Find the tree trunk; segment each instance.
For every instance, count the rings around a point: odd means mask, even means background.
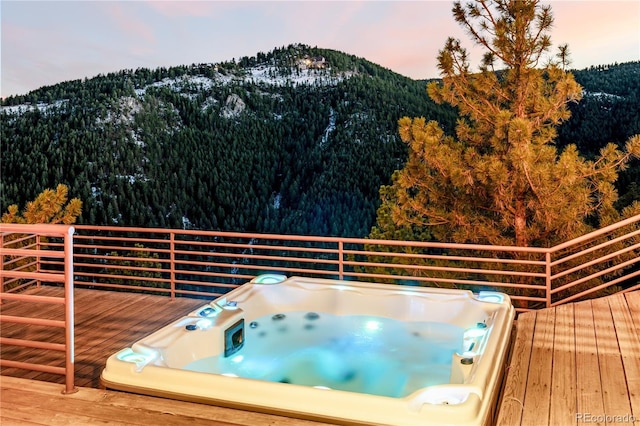
[[[526,228],[526,211],[525,202],[523,198],[519,198],[516,200],[515,213],[514,224],[515,240],[516,246],[521,247],[527,247],[529,242],[528,240]]]

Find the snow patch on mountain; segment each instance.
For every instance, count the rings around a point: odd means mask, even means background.
[[[330,133],[334,131],[336,127],[336,114],[335,110],[331,107],[329,117],[329,122],[323,134],[320,145],[324,145],[328,140]]]
[[[95,119],[97,124],[110,123],[120,124],[125,123],[132,123],[136,114],[139,113],[142,108],[141,102],[132,96],[120,97],[116,110],[107,110],[104,118],[99,117]]]
[[[207,90],[214,86],[215,82],[210,78],[199,75],[183,75],[175,78],[164,78],[163,80],[155,82],[142,88],[135,89],[135,92],[138,97],[142,97],[145,95],[148,88],[161,88],[166,87],[173,91],[173,92],[180,93],[187,91],[200,91]]]
[[[52,103],[48,103],[40,102],[36,104],[27,103],[19,105],[11,106],[4,106],[0,108],[1,112],[9,114],[22,114],[26,112],[31,111],[38,110],[43,113],[52,112],[64,106],[68,105],[70,99],[65,99],[61,100],[57,100]]]
[[[141,173],[137,173],[134,175],[115,175],[116,178],[121,179],[126,181],[131,185],[139,181],[144,182],[146,182],[150,180],[147,176]]]
[[[211,96],[210,96],[202,103],[201,107],[201,111],[205,111],[209,108],[218,104],[219,102],[218,100]]]
[[[307,59],[293,67],[278,67],[264,64],[241,70],[235,73],[225,72],[226,73],[217,72],[211,77],[200,75],[191,75],[187,74],[172,78],[168,77],[145,86],[134,89],[135,97],[127,97],[123,98],[128,105],[132,107],[130,114],[134,115],[138,112],[135,102],[143,99],[149,89],[167,88],[174,92],[191,99],[197,98],[198,94],[210,90],[214,87],[218,87],[233,84],[254,84],[274,87],[293,86],[330,86],[335,85],[353,76],[356,72],[332,72],[329,66],[318,59],[313,59],[310,66]],[[51,103],[25,104],[1,107],[1,111],[10,114],[22,114],[28,111],[39,110],[43,112],[52,111],[68,104],[70,99],[63,99]],[[202,106],[203,110],[216,103],[208,99]],[[99,121],[105,122],[118,119],[109,116]]]
[[[237,117],[245,110],[246,106],[245,102],[236,94],[232,94],[227,97],[225,104],[220,113],[222,117],[229,119]]]
[[[290,84],[294,86],[303,85],[327,86],[336,85],[348,77],[346,73],[332,75],[328,70],[311,68],[295,68],[283,70],[273,66],[261,65],[247,70],[247,74],[243,81],[257,84],[261,84],[276,86],[284,86]]]
[[[585,90],[584,92],[584,96],[587,97],[591,97],[604,100],[604,99],[615,100],[622,100],[625,98],[624,97],[617,95],[607,93],[603,92],[589,92]]]
[[[213,78],[200,75],[185,75],[173,78],[167,78],[135,90],[137,97],[143,97],[149,88],[161,88],[166,87],[175,92],[179,93],[201,91],[205,91],[217,86],[222,86],[234,83],[238,84],[249,83],[280,87],[288,85],[313,85],[320,86],[335,85],[355,74],[344,72],[345,73],[332,74],[329,69],[312,67],[283,68],[267,65],[260,65],[247,69],[237,74],[216,73]]]

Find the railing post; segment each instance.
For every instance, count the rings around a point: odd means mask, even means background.
[[[64,250],[65,254],[64,258],[65,282],[65,316],[66,360],[65,371],[66,377],[64,394],[75,393],[77,390],[74,385],[75,373],[75,363],[74,356],[75,352],[74,345],[74,279],[73,256],[73,241],[74,227],[69,227],[64,237]]]
[[[0,254],[0,271],[4,270],[5,260],[5,256],[2,254]],[[4,249],[4,233],[0,232],[0,249]],[[0,292],[4,292],[4,277],[0,277]],[[0,299],[0,305],[4,303],[4,299]],[[3,251],[1,250],[0,250],[1,253]]]
[[[545,254],[545,270],[546,278],[545,276],[546,286],[546,308],[551,307],[551,292],[552,288],[551,283],[551,250],[548,250]]]
[[[341,239],[338,243],[339,264],[339,278],[341,281],[344,277],[344,243]]]
[[[175,300],[175,233],[172,231],[170,231],[170,290],[171,300]]]
[[[35,248],[38,253],[42,247],[41,244],[41,239],[40,234],[35,234],[36,240],[36,246]],[[40,267],[41,258],[38,254],[36,257],[36,272],[39,273],[41,272],[41,265]],[[37,288],[41,287],[41,282],[38,278],[38,280],[36,280],[36,286]]]

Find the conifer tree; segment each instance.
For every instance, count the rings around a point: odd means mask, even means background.
[[[595,226],[603,226],[621,218],[613,206],[617,198],[614,181],[631,158],[640,156],[640,135],[632,136],[621,151],[615,144],[606,145],[593,161],[582,158],[574,145],[569,145],[560,153],[554,144],[558,126],[571,117],[567,104],[581,100],[582,89],[567,70],[569,49],[563,45],[554,59],[547,56],[552,45],[549,32],[553,22],[551,8],[535,0],[480,0],[464,4],[456,0],[452,10],[454,18],[467,32],[473,41],[486,51],[478,72],[471,72],[468,54],[459,41],[449,37],[437,59],[443,81],[430,83],[427,88],[428,95],[437,103],[447,103],[457,108],[459,115],[454,135],[447,135],[436,121],[404,117],[398,121],[401,139],[409,145],[409,157],[405,167],[394,174],[392,185],[381,189],[382,202],[372,236],[376,238],[392,237],[400,229],[427,228],[434,239],[448,242],[547,247],[585,233]],[[637,203],[625,213],[640,210]]]
[[[60,223],[67,224],[71,224],[75,222],[82,211],[82,203],[78,198],[74,198],[68,201],[68,187],[63,184],[59,184],[55,190],[50,189],[46,189],[36,197],[34,201],[29,201],[21,215],[17,205],[10,205],[7,211],[2,216],[1,223],[15,223],[34,224],[49,223],[56,224]]]
[[[56,224],[62,223],[67,224],[75,223],[82,210],[82,202],[77,198],[68,201],[68,186],[59,183],[55,191],[51,189],[46,189],[36,197],[34,201],[29,201],[21,215],[17,204],[10,205],[0,219],[0,223],[39,224],[47,223]],[[36,258],[27,256],[1,256],[0,260],[4,266],[13,269],[20,269],[24,271],[35,271]],[[19,234],[10,234],[3,238],[2,247],[14,248],[29,247],[33,248],[36,241],[36,236],[32,235],[28,238]],[[5,290],[23,285],[27,281],[21,279],[4,286]],[[40,243],[46,244],[48,238],[40,237]]]

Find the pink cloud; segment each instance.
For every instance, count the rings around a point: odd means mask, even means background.
[[[115,24],[134,40],[140,39],[146,43],[154,44],[156,40],[153,29],[141,20],[136,18],[131,12],[131,10],[127,11],[123,9],[123,3],[115,2],[106,2],[102,5],[105,12],[115,23]]]
[[[57,33],[50,33],[47,29],[35,28],[30,28],[3,22],[2,31],[2,75],[3,97],[9,95],[18,93],[5,93],[6,87],[21,87],[20,92],[26,92],[27,88],[23,88],[24,82],[35,81],[40,81],[42,85],[54,84],[62,79],[61,76],[65,74],[64,57],[61,47],[66,45],[69,41],[64,35]],[[46,43],[47,49],[42,49],[42,43]]]
[[[143,3],[157,12],[167,17],[206,17],[211,16],[222,9],[237,6],[230,2],[204,1],[172,1],[144,0]]]
[[[603,19],[603,3],[587,1],[579,2],[552,2],[552,9],[554,13],[555,23],[552,36],[554,43],[559,44],[567,43],[576,68],[586,67],[592,65],[605,65],[600,58],[609,57],[616,57],[619,62],[640,60],[640,2],[634,1],[611,1],[606,3],[606,9],[607,19]]]
[[[345,25],[345,36],[350,35],[348,44],[345,44],[345,50],[413,78],[437,78],[436,57],[448,36],[460,37],[464,33],[455,28],[452,33],[450,4],[446,2],[409,2],[393,3],[384,3],[368,24]],[[352,27],[358,27],[358,32],[354,33]],[[359,52],[349,51],[355,47]]]

